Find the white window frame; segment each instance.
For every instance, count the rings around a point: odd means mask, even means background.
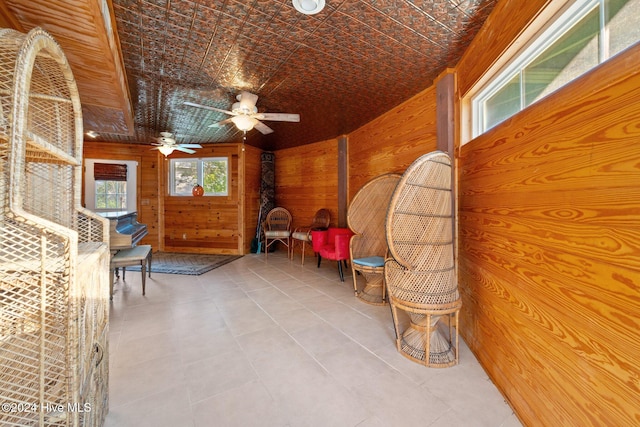
[[[533,34],[525,32],[522,37],[529,39],[524,42],[520,40],[515,42],[513,46],[521,46],[521,50],[514,52],[506,52],[505,55],[512,55],[512,61],[505,63],[503,58],[499,63],[503,64],[483,78],[478,84],[478,88],[471,90],[467,98],[471,101],[467,104],[470,112],[471,133],[462,142],[463,144],[489,130],[497,124],[485,128],[485,116],[484,103],[535,60],[547,49],[595,8],[600,8],[599,64],[610,58],[608,32],[605,23],[605,0],[575,0],[567,3],[564,7],[554,12],[555,16],[545,24],[536,26],[534,22],[531,27],[540,29]],[[520,95],[520,109],[511,115],[514,115],[526,108],[524,104],[525,100],[524,94]],[[539,19],[546,20],[549,16],[540,16]]]
[[[229,162],[229,157],[209,157],[205,158],[173,158],[169,159],[170,164],[169,167],[169,194],[172,196],[193,196],[191,187],[183,192],[176,191],[175,168],[176,162],[197,162],[196,172],[197,170],[197,184],[198,184],[204,187],[204,175],[203,171],[204,163],[208,161],[224,162],[226,167],[226,182],[225,186],[226,190],[223,192],[205,192],[204,196],[220,196],[225,197],[229,195],[229,177],[230,173]]]
[[[127,187],[126,192],[127,196],[126,207],[126,211],[137,211],[137,170],[138,162],[134,160],[121,160],[99,159],[84,159],[85,169],[85,202],[86,208],[95,212],[107,212],[120,211],[123,209],[96,209],[95,203],[96,199],[95,192],[94,163],[102,163],[127,164]]]

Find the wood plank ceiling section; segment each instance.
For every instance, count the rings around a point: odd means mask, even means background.
[[[454,66],[493,8],[497,0],[327,0],[325,8],[315,15],[304,15],[295,10],[289,0],[102,0],[101,4],[94,0],[6,0],[0,10],[6,22],[18,21],[24,31],[38,25],[52,33],[68,55],[78,83],[85,116],[85,130],[94,130],[101,135],[96,140],[147,144],[162,131],[172,131],[181,143],[238,142],[243,136],[232,124],[219,127],[208,126],[229,117],[223,113],[185,106],[187,100],[229,111],[238,91],[246,90],[258,95],[258,111],[300,113],[300,123],[266,122],[275,132],[265,137],[255,130],[248,132],[248,143],[266,149],[278,149],[297,146],[336,137],[354,130],[428,87],[445,68]],[[121,62],[124,66],[126,80],[121,74]]]

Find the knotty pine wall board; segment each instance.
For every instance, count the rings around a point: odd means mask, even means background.
[[[460,333],[525,425],[636,425],[640,423],[640,315],[640,145],[640,46],[635,46],[461,147],[459,159],[459,281],[463,304]],[[519,23],[514,8],[503,7],[492,14],[487,26]],[[493,44],[500,43],[480,34],[469,49],[474,52],[498,53]],[[492,59],[466,56],[456,70],[472,70],[479,63],[491,63]],[[502,34],[517,34],[521,29],[495,29]],[[459,82],[469,77],[460,75]]]

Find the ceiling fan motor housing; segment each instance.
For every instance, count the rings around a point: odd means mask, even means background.
[[[232,104],[232,112],[238,114],[244,114],[248,115],[257,113],[257,108],[258,107],[254,106],[251,108],[247,108],[249,107],[245,104],[240,103],[242,102],[237,102]]]

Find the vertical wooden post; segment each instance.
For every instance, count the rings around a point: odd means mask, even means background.
[[[348,175],[347,136],[343,135],[338,138],[338,227],[347,227],[347,216],[348,202],[347,198],[348,192]]]
[[[449,154],[451,160],[452,186],[452,201],[451,206],[453,218],[453,230],[454,252],[457,256],[457,235],[456,231],[457,217],[456,212],[457,208],[456,201],[457,188],[456,181],[455,136],[455,73],[453,69],[448,69],[436,79],[436,103],[437,149]]]

